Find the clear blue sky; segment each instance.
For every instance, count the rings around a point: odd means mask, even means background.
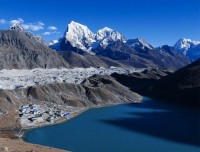
[[[21,17],[25,21],[22,23],[30,26],[31,25],[33,29],[35,24],[35,26],[41,25],[42,26],[41,30],[36,28],[34,32],[37,33],[52,32],[44,36],[48,40],[57,38],[62,35],[68,23],[73,20],[86,25],[95,33],[97,30],[106,26],[114,29],[122,33],[128,38],[135,38],[137,37],[146,39],[150,43],[156,46],[164,44],[172,45],[181,37],[191,38],[193,40],[200,40],[200,0],[1,0],[0,5],[0,29],[6,29],[10,21]],[[48,30],[49,25],[57,27],[57,30]],[[44,22],[45,26],[38,23],[38,21]]]

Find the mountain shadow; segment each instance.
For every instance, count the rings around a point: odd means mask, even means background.
[[[190,109],[174,105],[165,104],[154,101],[152,103],[152,99],[146,99],[148,100],[141,104],[132,104],[126,105],[133,108],[133,112],[129,113],[127,118],[112,119],[102,120],[101,119],[101,123],[105,123],[107,124],[116,126],[129,131],[138,132],[150,136],[152,136],[179,143],[185,144],[189,144],[195,146],[200,147],[200,112],[196,109]],[[141,110],[145,108],[150,110],[148,112]],[[137,108],[137,112],[134,112],[135,108]]]

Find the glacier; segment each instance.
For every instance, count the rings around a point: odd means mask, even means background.
[[[0,89],[4,89],[11,90],[19,88],[26,88],[31,86],[42,85],[58,83],[70,83],[79,84],[84,80],[89,77],[95,75],[93,74],[106,75],[110,75],[113,73],[117,73],[121,74],[126,73],[126,74],[136,72],[140,72],[144,70],[145,69],[127,68],[121,68],[117,67],[103,68],[104,67],[96,68],[91,67],[89,68],[70,68],[72,69],[64,68],[57,69],[57,68],[50,69],[46,69],[38,68],[30,70],[26,69],[15,69],[7,70],[9,69],[4,69],[0,71]]]

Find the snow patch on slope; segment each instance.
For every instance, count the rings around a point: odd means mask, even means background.
[[[126,44],[130,47],[133,48],[138,46],[143,48],[141,49],[145,49],[145,47],[149,49],[154,49],[154,47],[148,43],[143,39],[142,39],[136,38],[138,39],[131,39],[127,40]]]

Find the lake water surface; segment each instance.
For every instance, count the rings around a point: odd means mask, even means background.
[[[186,109],[186,108],[174,105],[162,103],[149,98],[145,97],[142,104],[131,104],[119,105],[89,110],[75,118],[63,123],[41,128],[34,129],[27,132],[24,140],[31,143],[43,145],[78,152],[155,152],[200,152],[200,113],[195,109]]]

